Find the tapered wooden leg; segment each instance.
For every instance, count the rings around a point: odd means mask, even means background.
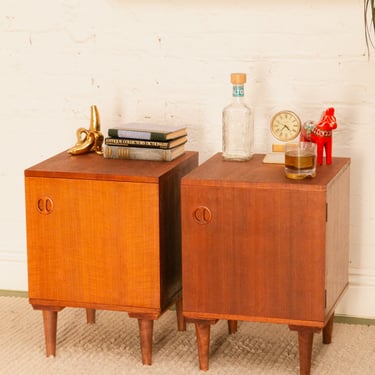
[[[96,321],[96,310],[94,309],[88,309],[87,307],[86,312],[86,319],[88,324],[94,324]]]
[[[238,323],[237,320],[228,320],[228,330],[229,334],[233,334],[237,332],[238,327]]]
[[[333,325],[334,319],[334,312],[323,329],[323,343],[326,344],[330,344],[332,340]]]
[[[319,332],[321,330],[313,327],[289,326],[290,330],[295,330],[298,332],[299,352],[300,371],[300,375],[310,375],[313,340],[313,336],[315,332]]]
[[[300,375],[310,375],[311,365],[313,338],[314,332],[309,330],[299,330],[298,333],[299,350],[300,364]]]
[[[152,361],[152,349],[153,329],[154,320],[144,319],[140,319],[142,318],[138,319],[139,328],[140,342],[141,347],[142,361],[143,365],[151,365]]]
[[[209,367],[209,358],[210,336],[210,323],[203,321],[201,322],[197,322],[195,323],[197,343],[198,347],[199,366],[200,370],[207,371]]]
[[[180,297],[176,302],[176,307],[177,325],[178,331],[186,331],[186,321],[183,315],[183,306],[182,297]]]
[[[43,315],[44,329],[45,337],[46,351],[46,355],[47,357],[51,355],[54,356],[56,355],[56,347],[57,325],[57,311],[44,310],[42,311]]]

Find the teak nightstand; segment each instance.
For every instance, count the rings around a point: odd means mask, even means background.
[[[95,322],[95,309],[126,311],[139,322],[142,357],[143,364],[151,364],[153,323],[171,304],[176,303],[179,329],[184,330],[184,323],[181,312],[181,238],[180,211],[180,178],[198,165],[198,156],[197,152],[188,152],[171,162],[120,160],[106,159],[94,153],[76,156],[64,152],[25,170],[29,300],[32,306],[43,311],[47,355],[55,355],[56,346],[57,312],[66,307],[86,307],[88,322]]]
[[[310,374],[313,334],[323,330],[323,343],[330,343],[335,307],[348,285],[349,213],[349,180],[350,158],[334,158],[331,165],[318,166],[316,178],[297,181],[286,179],[283,165],[262,164],[264,155],[256,155],[248,162],[223,161],[220,153],[215,155],[183,178],[181,182],[183,285],[183,316],[195,323],[197,337],[200,368],[207,371],[209,365],[209,351],[210,325],[221,319],[228,320],[230,333],[236,330],[238,320],[288,324],[291,330],[298,331],[300,362],[300,374]]]

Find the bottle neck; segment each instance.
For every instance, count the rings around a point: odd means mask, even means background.
[[[233,98],[240,98],[240,99],[244,97],[244,85],[233,85],[233,95],[232,93]]]

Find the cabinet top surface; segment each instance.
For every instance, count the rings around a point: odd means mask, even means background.
[[[159,178],[189,159],[199,157],[197,152],[188,151],[183,155],[170,162],[162,161],[127,160],[115,159],[107,159],[94,153],[90,153],[81,155],[72,155],[65,151],[54,156],[25,170],[24,173],[25,177],[38,177],[61,178],[123,181],[146,182],[156,183]]]
[[[326,186],[338,175],[350,165],[350,158],[333,158],[332,165],[327,165],[317,166],[317,176],[314,178],[309,178],[301,180],[291,180],[286,177],[284,171],[284,165],[276,164],[266,164],[262,162],[265,155],[260,154],[256,154],[248,161],[224,161],[222,157],[221,153],[217,153],[198,167],[182,178],[182,185],[186,185],[227,186],[253,185],[262,188],[273,188],[311,190],[325,190]]]

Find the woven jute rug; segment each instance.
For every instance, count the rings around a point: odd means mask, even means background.
[[[46,357],[42,317],[41,311],[33,311],[26,297],[0,297],[0,375],[36,374],[73,375],[98,374],[103,375],[108,374],[189,375],[250,374],[299,375],[299,367],[297,333],[289,330],[287,326],[261,323],[239,322],[238,331],[235,335],[228,335],[226,321],[220,321],[211,328],[210,367],[207,373],[198,370],[198,360],[194,325],[189,324],[186,332],[177,332],[175,311],[167,311],[154,325],[153,354],[153,365],[144,367],[141,362],[137,320],[128,318],[127,313],[108,311],[97,311],[97,324],[90,325],[86,324],[85,309],[67,308],[61,311],[58,316],[57,349],[56,357]],[[311,375],[375,375],[375,326],[335,323],[331,345],[322,345],[321,334],[315,334],[312,359]]]

